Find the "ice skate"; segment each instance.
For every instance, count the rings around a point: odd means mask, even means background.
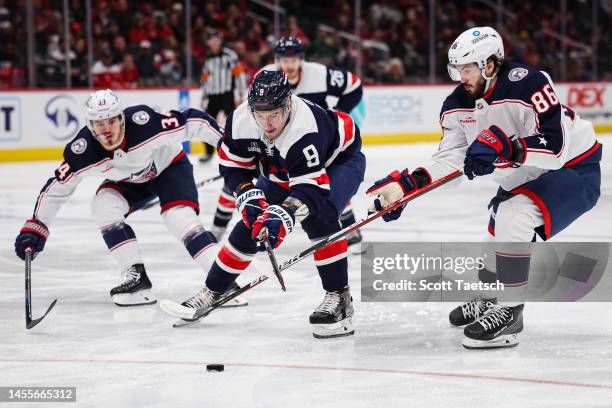
[[[156,299],[151,292],[152,285],[147,275],[143,264],[136,264],[129,267],[123,271],[120,280],[119,285],[110,290],[110,294],[114,303],[119,306],[132,306],[147,305],[156,303]]]
[[[352,304],[352,299],[348,286],[338,291],[330,292],[326,292],[323,301],[310,316],[309,320],[313,330],[313,336],[316,338],[329,338],[352,335],[354,334],[352,319],[354,311]]]

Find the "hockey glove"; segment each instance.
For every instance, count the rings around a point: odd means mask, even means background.
[[[264,213],[255,221],[252,231],[252,238],[259,242],[261,242],[267,238],[269,239],[271,245],[276,249],[281,244],[287,235],[293,231],[295,219],[293,212],[284,206],[272,205],[266,209]]]
[[[255,188],[251,182],[244,182],[236,190],[235,194],[237,198],[236,203],[236,207],[242,216],[243,222],[247,228],[251,229],[254,223],[257,219],[269,206],[264,193],[261,189]]]
[[[31,248],[32,252],[32,259],[34,259],[38,252],[42,252],[49,234],[48,230],[44,223],[35,219],[28,219],[25,223],[15,241],[15,251],[18,257],[25,261],[25,252],[27,248]]]
[[[375,182],[365,193],[376,198],[368,210],[371,213],[378,211],[399,200],[417,188],[417,183],[413,175],[405,168],[401,173],[396,170],[392,172],[386,177]],[[383,220],[387,222],[395,220],[399,218],[405,206],[402,206],[382,216]]]
[[[493,126],[482,131],[468,148],[464,162],[464,172],[471,181],[476,176],[480,176],[490,174],[494,171],[496,167],[506,167],[512,165],[516,162],[522,163],[524,158],[524,146],[521,138],[516,138],[513,142],[498,126]],[[499,165],[506,162],[506,165]]]

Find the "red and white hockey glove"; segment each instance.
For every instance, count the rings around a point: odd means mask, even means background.
[[[34,219],[28,219],[25,223],[15,241],[15,251],[18,257],[25,261],[25,252],[28,247],[32,250],[32,260],[36,257],[37,253],[43,251],[47,239],[49,235],[49,231],[45,224],[38,220]]]
[[[260,189],[256,188],[250,181],[242,184],[236,189],[235,195],[237,196],[236,205],[237,210],[241,213],[245,226],[250,229],[259,216],[269,207],[264,192]]]
[[[373,202],[368,211],[371,213],[378,211],[391,204],[399,200],[417,188],[417,182],[412,174],[406,168],[401,172],[395,170],[385,177],[377,181],[367,189],[366,194],[375,197]],[[386,214],[382,217],[386,222],[395,220],[399,218],[404,208],[404,205]]]
[[[267,238],[269,239],[271,245],[276,248],[282,243],[286,236],[292,232],[294,228],[295,218],[293,212],[284,206],[276,205],[272,205],[266,209],[264,213],[255,221],[252,231],[252,238],[259,242],[261,242]]]

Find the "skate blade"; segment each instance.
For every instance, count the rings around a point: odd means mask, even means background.
[[[239,296],[235,298],[220,306],[220,308],[228,308],[239,307],[243,307],[248,305],[248,301],[241,297]]]
[[[463,342],[463,347],[467,349],[485,349],[508,348],[515,347],[519,344],[518,335],[516,334],[512,334],[508,335],[502,335],[495,339],[486,341],[470,339],[471,338],[464,337]]]
[[[186,320],[178,318],[175,322],[174,322],[172,327],[176,328],[193,325],[199,322],[201,320]]]
[[[113,301],[115,305],[122,307],[138,306],[155,304],[157,301],[155,297],[151,293],[150,289],[146,289],[133,293],[128,293],[116,294],[112,296]]]
[[[160,308],[167,314],[174,317],[189,321],[195,321],[195,315],[198,310],[188,307],[186,307],[178,303],[168,299],[163,299],[160,303]]]
[[[347,318],[335,323],[329,324],[311,324],[313,329],[313,336],[319,339],[340,337],[352,335],[355,333],[354,328],[352,322],[352,318]]]

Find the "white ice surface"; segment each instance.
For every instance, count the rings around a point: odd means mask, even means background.
[[[271,280],[248,292],[249,307],[215,312],[194,327],[171,328],[173,320],[156,306],[123,309],[113,306],[107,293],[119,276],[90,215],[89,202],[100,180],[85,180],[59,214],[44,252],[33,262],[33,311],[37,318],[54,298],[59,299],[56,307],[39,326],[29,331],[24,328],[23,264],[13,253],[13,240],[25,219],[31,215],[35,197],[58,163],[0,164],[0,386],[77,386],[77,406],[82,407],[386,407],[612,407],[612,309],[610,303],[528,304],[525,311],[525,329],[515,350],[469,351],[461,347],[462,330],[449,327],[446,316],[452,304],[422,303],[359,303],[359,257],[350,257],[349,272],[355,303],[356,336],[329,340],[313,339],[307,317],[322,299],[322,289],[313,262],[309,259],[284,272],[288,292],[282,294],[277,283]],[[480,241],[485,236],[488,217],[485,206],[497,188],[489,181],[465,182],[457,189],[432,193],[411,203],[400,220],[392,224],[375,221],[363,231],[367,241]],[[201,288],[205,274],[193,263],[183,247],[166,231],[157,209],[130,216],[157,297],[182,300]],[[361,194],[370,183],[395,168],[414,167],[435,150],[435,144],[365,147],[369,165],[364,184],[353,204],[359,217],[364,215],[369,201]],[[559,241],[612,241],[611,152],[604,148],[602,197],[596,207],[555,238]],[[202,221],[210,225],[220,183],[201,189]],[[280,263],[310,245],[300,231],[290,237],[277,252]],[[195,165],[197,181],[215,173],[214,164]],[[225,373],[208,373],[206,363],[225,363]],[[258,275],[252,270],[238,280],[245,282]]]

